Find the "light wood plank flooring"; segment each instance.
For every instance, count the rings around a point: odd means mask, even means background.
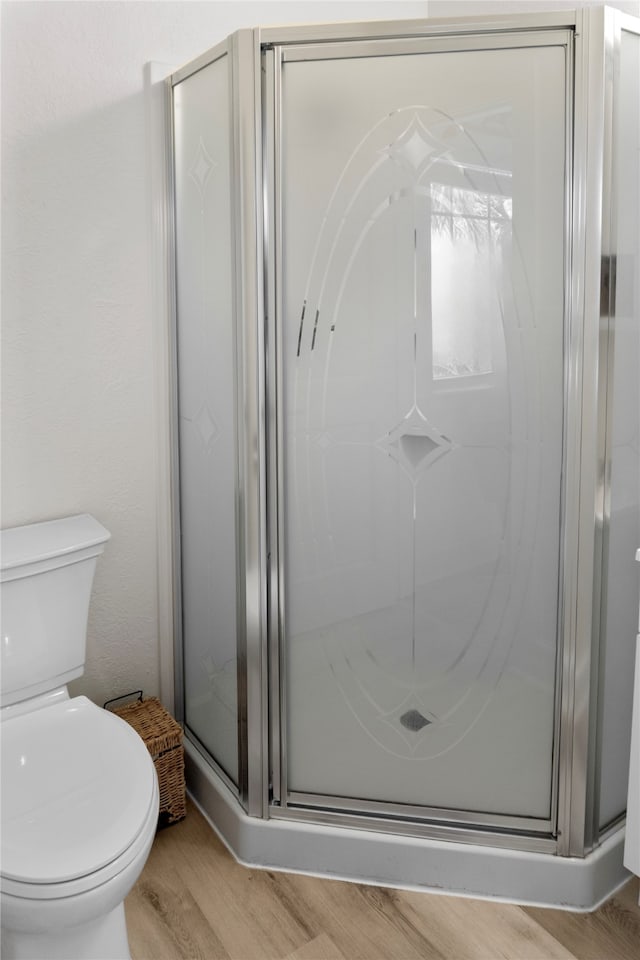
[[[395,890],[246,868],[237,864],[194,806],[190,803],[186,820],[159,832],[141,878],[127,899],[126,909],[133,960],[314,960],[531,960],[640,960],[640,912],[636,879],[595,913],[588,915]]]

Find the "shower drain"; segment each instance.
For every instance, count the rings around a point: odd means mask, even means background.
[[[404,713],[400,718],[400,723],[409,730],[416,732],[432,722],[426,718],[416,709],[412,709]]]

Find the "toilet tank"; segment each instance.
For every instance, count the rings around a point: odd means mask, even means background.
[[[95,566],[111,534],[90,515],[84,514],[61,519],[0,530],[0,637],[1,659],[0,703],[3,707],[53,690],[84,673],[87,619]]]

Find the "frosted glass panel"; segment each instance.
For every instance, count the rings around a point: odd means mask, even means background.
[[[611,496],[605,597],[606,613],[604,635],[604,673],[601,748],[600,825],[604,826],[625,811],[627,796],[638,594],[638,567],[634,559],[640,540],[640,295],[638,283],[640,275],[640,92],[640,37],[623,31],[620,55],[619,107],[614,140],[615,179],[617,191],[614,201],[617,224],[615,243],[617,266],[615,309],[613,324],[614,345],[611,456]]]
[[[181,544],[182,560],[185,722],[235,782],[238,768],[237,748],[235,467],[236,461],[234,364],[232,299],[229,141],[230,135],[228,57],[224,57],[174,87],[175,133],[179,424]]]
[[[287,759],[290,791],[549,818],[555,689],[563,382],[565,67],[562,47],[288,62],[283,69],[283,342]]]

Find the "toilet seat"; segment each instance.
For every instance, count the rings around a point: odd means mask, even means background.
[[[103,884],[123,870],[144,850],[157,823],[158,789],[154,765],[142,740],[129,725],[113,714],[98,708],[85,697],[76,697],[2,721],[2,809],[1,868],[3,893],[18,897],[47,900],[75,895]]]
[[[127,851],[100,870],[68,881],[55,883],[43,883],[23,882],[2,876],[1,885],[3,913],[7,910],[7,899],[15,898],[20,901],[36,901],[44,906],[47,902],[64,901],[68,903],[84,894],[90,894],[112,881],[117,882],[117,878],[122,874],[141,857],[146,860],[157,825],[158,791],[157,782],[154,786],[154,794],[149,815],[139,834]]]

